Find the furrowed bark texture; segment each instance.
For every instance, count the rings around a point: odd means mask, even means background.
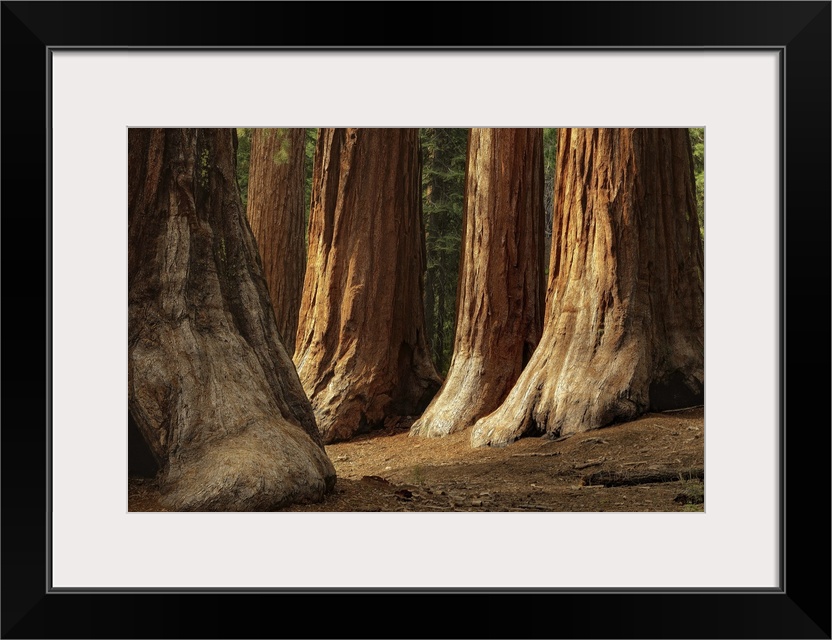
[[[461,266],[454,351],[447,377],[440,391],[423,415],[411,428],[411,435],[434,437],[446,435],[468,427],[498,407],[511,389],[540,339],[544,303],[543,264],[543,172],[542,129],[472,129],[469,137]]]
[[[264,272],[282,341],[288,353],[293,355],[306,258],[304,196],[305,180],[304,164],[305,156],[305,128],[288,129],[253,129],[252,135],[247,207],[247,216],[258,245]]]
[[[268,510],[293,502],[320,500],[335,483],[335,472],[322,447],[310,405],[279,336],[253,236],[245,219],[235,177],[235,139],[233,129],[130,129],[129,140],[129,410],[159,464],[164,506],[178,510]]]
[[[558,166],[550,273],[543,338],[529,363],[500,409],[476,423],[471,435],[473,446],[506,444],[525,434],[547,433],[555,435],[588,430],[631,419],[648,410],[662,410],[702,404],[704,391],[704,319],[703,252],[698,229],[689,139],[686,129],[562,129],[559,135]]]
[[[294,358],[303,386],[311,401],[324,442],[334,442],[383,425],[386,417],[421,414],[439,387],[441,381],[431,361],[426,341],[423,303],[424,241],[421,213],[419,142],[417,129],[321,129],[315,157],[309,233],[308,261]]]

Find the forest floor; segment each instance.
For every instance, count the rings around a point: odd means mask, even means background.
[[[557,439],[530,436],[502,448],[472,448],[469,443],[470,430],[437,439],[411,438],[407,433],[412,420],[325,447],[338,475],[335,489],[321,503],[291,505],[283,511],[322,512],[460,512],[697,511],[704,511],[704,407],[668,412],[647,414],[636,420]],[[162,511],[155,479],[129,478],[129,511]]]

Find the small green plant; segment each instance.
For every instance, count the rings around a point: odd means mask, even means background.
[[[425,481],[425,473],[423,467],[419,465],[415,465],[412,469],[410,473],[410,478],[411,484],[418,485],[423,485]]]
[[[200,183],[203,188],[207,188],[209,180],[208,178],[209,168],[209,158],[210,152],[206,147],[200,155],[199,164],[199,175]]]
[[[678,495],[674,498],[674,501],[682,504],[684,511],[704,511],[704,483],[697,479],[691,479],[679,478],[682,482],[682,489]]]

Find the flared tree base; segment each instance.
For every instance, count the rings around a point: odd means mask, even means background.
[[[336,478],[334,468],[322,450],[300,429],[284,421],[282,424],[256,424],[237,434],[209,442],[197,450],[181,456],[162,476],[162,504],[169,509],[179,511],[271,511],[293,503],[319,502],[334,486]]]

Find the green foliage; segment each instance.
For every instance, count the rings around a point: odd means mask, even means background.
[[[700,231],[703,238],[704,236],[704,186],[705,182],[704,167],[704,155],[705,133],[704,128],[688,128],[693,155],[693,159],[697,207]]]
[[[305,195],[304,197],[307,234],[308,237],[308,223],[311,207],[311,196],[313,172],[315,150],[319,129],[317,128],[307,128],[305,139]]]
[[[251,129],[243,128],[237,128],[238,145],[237,148],[237,169],[236,176],[242,199],[243,207],[245,209],[247,205],[248,186],[251,148]]]
[[[544,238],[544,272],[548,276],[548,261],[551,244],[554,201],[554,189],[557,159],[557,146],[558,128],[543,128],[544,181],[544,203],[545,215]]]
[[[250,165],[252,134],[252,128],[237,128],[238,145],[237,150],[237,180],[241,195],[244,208],[247,204],[247,199]],[[312,161],[317,133],[318,129],[306,129],[306,156],[305,160],[306,180],[306,213],[308,222],[308,216],[312,177]],[[280,145],[273,157],[273,161],[277,164],[283,164],[289,161],[290,145],[290,140],[286,133],[288,129],[264,129],[263,134],[266,141],[273,133],[281,137]]]
[[[680,503],[684,505],[683,510],[690,511],[704,511],[704,484],[701,480],[682,477],[681,491],[674,499],[675,502]]]
[[[468,130],[455,128],[443,129],[420,129],[423,166],[422,170],[423,212],[425,227],[427,261],[425,284],[425,307],[428,336],[435,365],[443,375],[447,372],[452,354],[453,346],[457,288],[460,254]]]
[[[207,147],[201,150],[199,161],[199,179],[200,185],[204,188],[208,187],[209,179],[209,159],[210,153]]]
[[[277,165],[289,163],[291,147],[291,140],[288,134],[289,129],[275,129],[274,132],[278,137],[277,141],[279,145],[272,158],[273,162]]]
[[[544,169],[544,175],[546,180],[554,180],[554,174],[556,165],[557,153],[557,144],[558,128],[543,128],[543,135]]]

